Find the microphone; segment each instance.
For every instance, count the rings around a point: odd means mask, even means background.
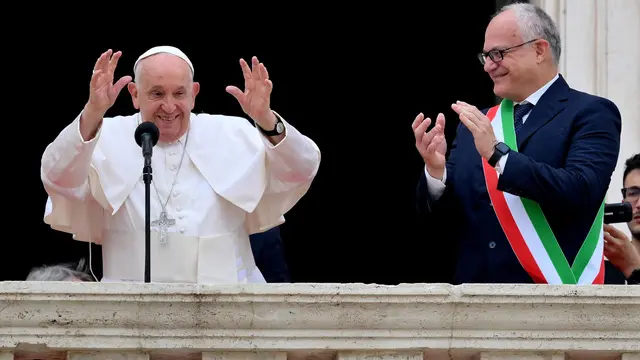
[[[143,179],[145,187],[145,271],[144,275],[146,284],[151,282],[151,246],[150,235],[151,231],[150,208],[150,186],[152,179],[152,162],[151,160],[153,147],[157,144],[159,137],[159,129],[153,122],[143,122],[136,128],[134,136],[136,143],[141,147],[144,158],[143,173]]]
[[[136,128],[134,136],[137,144],[142,147],[143,157],[148,158],[152,156],[152,149],[157,143],[160,135],[158,127],[154,123],[150,122],[143,122]]]

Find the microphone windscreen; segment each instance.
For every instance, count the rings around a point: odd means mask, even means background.
[[[142,134],[150,134],[152,141],[152,146],[155,146],[158,141],[160,133],[158,127],[152,122],[145,121],[140,124],[136,129],[134,134],[136,142],[139,146],[142,146]]]

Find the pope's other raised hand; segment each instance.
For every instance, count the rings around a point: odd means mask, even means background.
[[[252,64],[251,69],[244,59],[240,59],[240,65],[243,73],[245,90],[243,91],[234,86],[227,86],[226,91],[237,99],[243,111],[264,129],[271,130],[275,125],[277,120],[270,107],[270,97],[273,87],[273,85],[269,77],[266,67],[254,56],[252,59]]]
[[[110,48],[100,56],[96,62],[91,79],[90,86],[90,93],[89,100],[87,104],[87,110],[95,114],[104,115],[107,111],[115,102],[117,97],[122,89],[132,80],[132,76],[123,76],[114,85],[114,73],[122,53],[120,51],[113,53]]]
[[[80,133],[85,141],[92,139],[95,135],[107,110],[114,104],[117,97],[121,90],[132,80],[131,76],[124,76],[113,84],[114,74],[118,61],[122,54],[120,51],[113,53],[110,48],[98,58],[94,67],[90,83],[90,92],[89,99],[83,110],[80,123]]]

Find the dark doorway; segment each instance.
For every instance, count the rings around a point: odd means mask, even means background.
[[[124,51],[117,75],[131,74],[134,61],[147,48],[161,44],[179,46],[194,62],[196,79],[202,86],[195,111],[243,115],[234,98],[224,92],[227,84],[243,85],[238,59],[256,55],[267,65],[274,84],[273,108],[320,146],[323,154],[321,169],[309,194],[291,211],[282,230],[289,265],[295,282],[356,282],[390,284],[405,282],[448,282],[453,258],[445,231],[457,222],[431,224],[416,217],[414,201],[415,188],[423,165],[415,149],[410,123],[420,111],[434,118],[439,111],[446,114],[448,139],[451,143],[458,122],[449,105],[459,99],[484,108],[494,103],[491,84],[475,55],[482,49],[484,30],[497,4],[489,0],[468,2],[435,2],[397,11],[362,8],[352,13],[309,10],[271,21],[265,27],[251,30],[242,13],[233,14],[222,24],[213,22],[196,29],[174,29],[166,26],[146,32],[133,16],[131,33],[105,33],[97,38],[88,27],[71,25],[67,31],[48,24],[38,24],[37,35],[26,35],[19,46],[21,56],[9,59],[20,78],[15,102],[27,101],[20,109],[19,132],[14,141],[29,141],[18,146],[19,158],[8,166],[4,176],[6,207],[18,233],[5,233],[6,253],[17,260],[10,266],[6,254],[2,280],[23,280],[33,266],[72,261],[88,256],[88,244],[73,241],[69,235],[53,231],[42,222],[46,197],[39,178],[40,157],[45,147],[80,112],[88,96],[88,83],[96,57],[107,48]],[[129,94],[124,91],[108,115],[133,113]],[[99,247],[94,246],[94,270],[99,268]]]

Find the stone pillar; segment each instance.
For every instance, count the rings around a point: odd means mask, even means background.
[[[113,350],[111,351],[69,351],[67,355],[67,360],[148,360],[150,359],[149,355],[145,353],[133,352],[128,352]]]
[[[340,351],[337,356],[337,360],[424,360],[425,358],[424,354],[420,351],[399,351],[395,352],[383,351],[363,351],[359,352],[347,351]]]
[[[536,352],[510,352],[507,351],[503,352],[482,352],[480,355],[480,360],[566,360],[564,353],[558,353],[552,352],[548,353]]]
[[[244,351],[228,351],[226,352],[203,352],[201,359],[204,360],[287,360],[287,352],[259,351],[250,352]]]
[[[571,86],[579,90],[605,97],[613,101],[622,113],[622,133],[620,154],[607,196],[607,202],[620,202],[622,198],[621,192],[624,163],[632,155],[640,152],[640,45],[640,0],[533,0],[532,2],[544,8],[556,22],[559,28],[563,45],[560,67],[560,71]],[[617,226],[629,234],[625,223]]]

